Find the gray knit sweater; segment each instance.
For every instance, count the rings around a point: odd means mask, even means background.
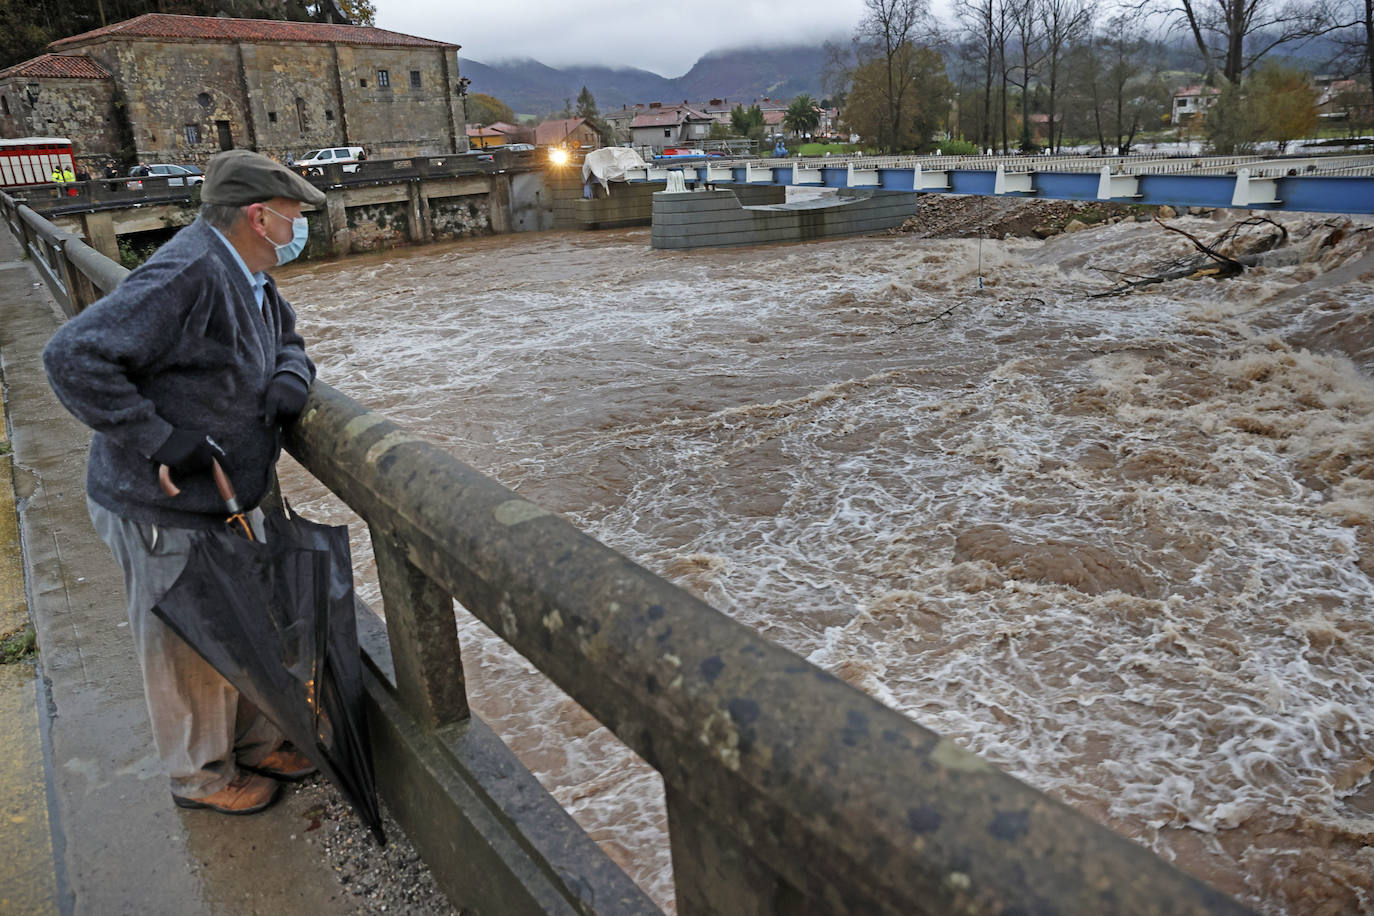
[[[246,275],[210,226],[199,219],[179,233],[113,291],[59,328],[42,353],[49,382],[64,405],[93,431],[86,486],[92,500],[126,518],[181,527],[209,527],[223,523],[225,508],[208,473],[173,478],[182,491],[175,499],[161,492],[152,455],[169,439],[174,428],[209,434],[228,454],[222,461],[244,507],[256,506],[265,495],[280,448],[278,430],[264,424],[265,392],[276,372],[290,372],[310,383],[316,372],[295,329],[295,313],[268,280],[263,310],[259,311]]]

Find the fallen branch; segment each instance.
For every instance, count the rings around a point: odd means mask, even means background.
[[[890,333],[916,326],[930,324],[949,316],[957,309],[966,303],[961,302],[951,306],[934,316],[902,323],[898,323],[888,315],[888,319],[894,326]],[[1016,305],[1022,305],[1034,303],[1042,307],[1046,305],[1045,300],[1035,297],[1026,297],[1017,301]]]
[[[1285,226],[1265,217],[1253,217],[1234,224],[1209,241],[1204,242],[1188,232],[1165,223],[1156,217],[1155,222],[1166,230],[1184,235],[1204,258],[1177,258],[1161,266],[1159,274],[1136,274],[1104,268],[1092,268],[1102,273],[1113,274],[1117,277],[1116,285],[1107,291],[1091,294],[1089,298],[1100,298],[1123,295],[1143,287],[1180,279],[1200,279],[1205,278],[1224,279],[1236,276],[1258,263],[1261,255],[1287,242],[1289,234]],[[1267,224],[1278,229],[1278,235],[1267,237],[1246,253],[1234,255],[1225,253],[1222,248],[1237,244],[1241,232],[1248,228]]]

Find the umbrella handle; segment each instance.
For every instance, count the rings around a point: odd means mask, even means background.
[[[232,484],[217,460],[212,458],[212,471],[217,488],[230,513],[238,513],[242,511]],[[161,464],[158,471],[159,484],[164,493],[170,497],[177,497],[181,491],[174,483],[171,478],[171,468],[165,464]]]

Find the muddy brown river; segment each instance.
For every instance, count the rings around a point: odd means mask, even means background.
[[[882,236],[759,249],[653,252],[647,230],[505,236],[303,266],[280,275],[323,378],[796,653],[1267,914],[1374,912],[1374,432],[1374,233],[1367,222],[1287,214],[1295,255],[1231,280],[1177,280],[1118,298],[1091,298],[1111,284],[1097,267],[1141,273],[1192,246],[1151,223],[1126,222],[1046,240],[985,241],[970,240]],[[674,900],[659,777],[461,608],[457,615],[472,703],[592,836],[667,910]],[[309,514],[344,520],[348,511],[293,465],[283,484]],[[380,606],[365,529],[353,520],[362,595]],[[1224,213],[1174,222],[1203,237],[1235,221]]]

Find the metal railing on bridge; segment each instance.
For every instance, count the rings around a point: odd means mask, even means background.
[[[663,775],[678,909],[682,915],[787,913],[922,914],[1021,912],[1183,914],[1248,912],[1240,904],[757,634],[319,380],[287,442],[291,454],[365,520],[375,548],[386,626],[360,611],[380,791],[456,906],[488,913],[646,913],[657,908],[593,843],[467,706],[452,599],[481,620]],[[84,290],[112,289],[124,272],[6,195],[3,212],[70,315],[90,301]]]
[[[534,169],[543,163],[538,151],[507,151],[497,150],[364,161],[355,167],[341,163],[299,169],[307,180],[322,190],[406,181],[430,180]],[[8,188],[5,193],[43,214],[50,215],[160,203],[188,202],[198,199],[197,185],[190,185],[185,177],[151,176],[100,178],[80,182],[48,183]]]

